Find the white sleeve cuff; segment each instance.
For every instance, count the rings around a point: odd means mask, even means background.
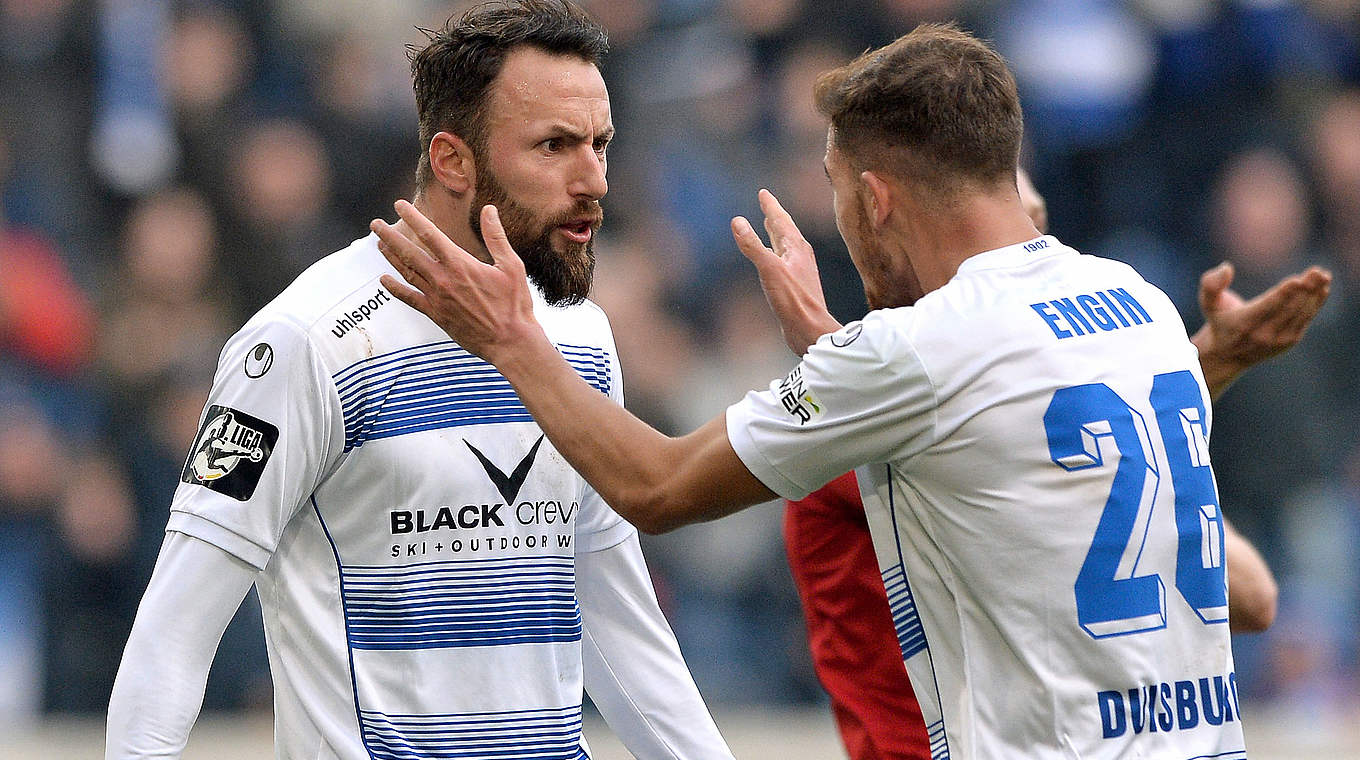
[[[268,564],[273,552],[231,530],[197,514],[178,510],[172,510],[166,528],[167,532],[179,532],[196,538],[221,549],[258,569],[262,569]]]

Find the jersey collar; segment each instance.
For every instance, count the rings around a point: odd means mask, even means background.
[[[1027,241],[979,253],[969,257],[959,264],[958,273],[988,269],[1014,266],[1029,259],[1058,254],[1075,252],[1050,235],[1045,235]]]

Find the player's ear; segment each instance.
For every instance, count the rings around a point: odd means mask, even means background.
[[[877,229],[885,225],[892,211],[893,197],[893,186],[873,171],[867,170],[860,173],[862,185],[860,196],[866,216]]]
[[[430,165],[435,180],[456,195],[460,195],[475,187],[476,179],[476,168],[472,150],[462,138],[450,132],[440,131],[432,137],[429,150]]]

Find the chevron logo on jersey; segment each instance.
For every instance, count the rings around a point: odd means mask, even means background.
[[[469,442],[464,442],[480,462],[487,474],[502,496],[506,504],[513,504],[526,479],[544,437],[540,435],[538,439],[528,453],[517,465],[510,475],[506,475],[481,452]]]

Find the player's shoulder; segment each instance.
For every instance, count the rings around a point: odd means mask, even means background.
[[[604,348],[613,346],[612,329],[606,313],[599,305],[588,299],[569,305],[548,305],[535,289],[535,313],[551,340],[556,343],[578,343],[584,341],[594,346]]]
[[[252,317],[251,322],[290,322],[308,330],[330,312],[370,286],[377,291],[379,276],[390,271],[377,249],[375,234],[354,241],[349,245],[318,260],[300,274],[272,300]]]

